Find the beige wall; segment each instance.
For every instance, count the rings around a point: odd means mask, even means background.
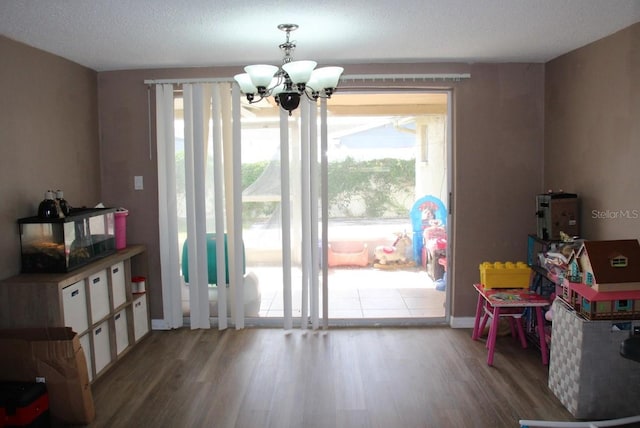
[[[454,269],[450,277],[454,284],[453,313],[456,317],[472,317],[475,310],[475,297],[471,284],[478,280],[478,263],[487,260],[523,260],[526,254],[526,235],[535,231],[534,195],[542,190],[542,162],[544,73],[542,64],[388,64],[345,66],[345,74],[380,73],[471,73],[471,79],[454,84],[454,208],[455,212]],[[153,118],[153,91],[151,95],[152,138],[149,140],[148,95],[144,79],[202,77],[228,77],[238,72],[238,68],[223,69],[142,70],[100,73],[98,78],[103,170],[103,199],[110,204],[122,205],[131,211],[128,220],[129,240],[148,245],[152,318],[161,318],[162,310],[159,257],[155,142]],[[133,175],[144,175],[144,191],[133,191]],[[434,88],[443,87],[436,82]]]
[[[453,262],[454,284],[453,315],[457,317],[471,317],[475,311],[475,296],[470,288],[479,278],[478,264],[483,261],[524,260],[526,256],[526,235],[535,231],[535,194],[541,192],[542,178],[543,131],[543,96],[544,72],[542,64],[479,64],[472,67],[470,84],[462,87],[455,95],[454,122],[454,258]]]
[[[578,193],[581,201],[582,236],[589,239],[638,239],[640,235],[640,171],[638,164],[640,157],[640,22],[615,34],[553,60],[546,65],[545,110],[545,188],[562,189]]]
[[[97,72],[51,54],[40,51],[0,36],[0,94],[0,233],[0,280],[20,272],[20,242],[17,223],[18,218],[36,215],[38,206],[47,189],[64,189],[66,199],[74,206],[93,206],[101,200],[97,102]]]

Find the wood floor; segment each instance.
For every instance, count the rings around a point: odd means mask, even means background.
[[[273,329],[217,330],[192,330],[155,331],[92,385],[97,415],[92,427],[268,427],[287,428],[369,427],[390,428],[447,427],[518,427],[518,419],[537,419],[571,421],[572,417],[547,387],[547,367],[543,366],[536,348],[523,349],[509,337],[499,338],[493,367],[487,367],[484,342],[471,341],[471,330],[442,327],[421,328],[364,328],[311,331]]]

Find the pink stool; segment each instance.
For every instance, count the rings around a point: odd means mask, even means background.
[[[522,348],[527,348],[527,343],[522,322],[522,317],[523,313],[522,309],[510,308],[494,308],[488,305],[484,305],[484,314],[480,326],[480,332],[484,331],[484,329],[489,318],[492,319],[488,340],[486,346],[489,350],[491,356],[493,356],[497,335],[497,330],[499,327],[499,321],[495,320],[497,310],[499,311],[498,318],[507,318],[509,322],[511,331],[511,335],[515,338],[517,334],[520,341]],[[491,359],[490,366],[492,363],[492,357]]]

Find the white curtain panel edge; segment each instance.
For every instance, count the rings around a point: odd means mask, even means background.
[[[206,229],[206,218],[204,181],[197,177],[204,177],[205,163],[206,159],[205,154],[206,142],[203,131],[204,123],[208,123],[208,114],[205,121],[203,107],[204,88],[202,84],[183,84],[184,124],[185,173],[187,232],[189,283],[190,323],[191,329],[210,328],[209,313]]]
[[[215,224],[215,229],[216,237],[225,236],[224,223],[224,184],[223,157],[223,141],[224,129],[228,127],[230,118],[223,115],[223,105],[228,107],[229,104],[228,95],[223,99],[221,99],[223,93],[228,94],[229,90],[228,85],[223,84],[213,85],[212,92],[212,107],[213,157],[214,165],[213,170],[214,184]],[[218,287],[218,326],[219,330],[225,330],[228,326],[227,315],[228,311],[227,304],[227,286]],[[216,260],[217,266],[225,266],[225,258],[224,245],[216,245]],[[226,284],[226,272],[222,269],[217,269],[217,284]],[[224,238],[220,242],[224,243]]]
[[[171,329],[183,327],[183,319],[181,307],[181,279],[178,267],[174,260],[178,260],[177,223],[177,216],[169,213],[176,213],[176,201],[175,192],[168,192],[169,184],[175,182],[174,141],[174,97],[172,84],[159,84],[155,86],[156,92],[156,122],[158,181],[159,228],[168,233],[159,233],[160,239],[161,276],[163,303],[163,316],[165,325]]]
[[[233,320],[237,329],[243,329],[245,324],[244,309],[244,282],[242,265],[244,267],[244,251],[242,231],[242,213],[241,158],[241,114],[240,91],[238,84],[232,85],[232,116],[233,132],[232,149],[232,195],[233,221],[230,227],[231,235],[229,252],[233,254],[229,264],[231,273],[230,278],[232,289],[235,288],[234,293],[235,302],[234,303]]]

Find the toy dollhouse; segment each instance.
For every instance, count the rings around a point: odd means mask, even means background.
[[[569,258],[567,276],[562,284],[563,291],[562,297],[581,314],[588,319],[640,319],[640,245],[637,240],[614,240],[610,241],[585,241],[579,249],[573,252]]]
[[[640,290],[640,245],[637,240],[611,240],[607,241],[585,241],[579,249],[570,256],[568,265],[571,282],[582,282],[596,291],[602,292],[611,291],[623,291]]]

